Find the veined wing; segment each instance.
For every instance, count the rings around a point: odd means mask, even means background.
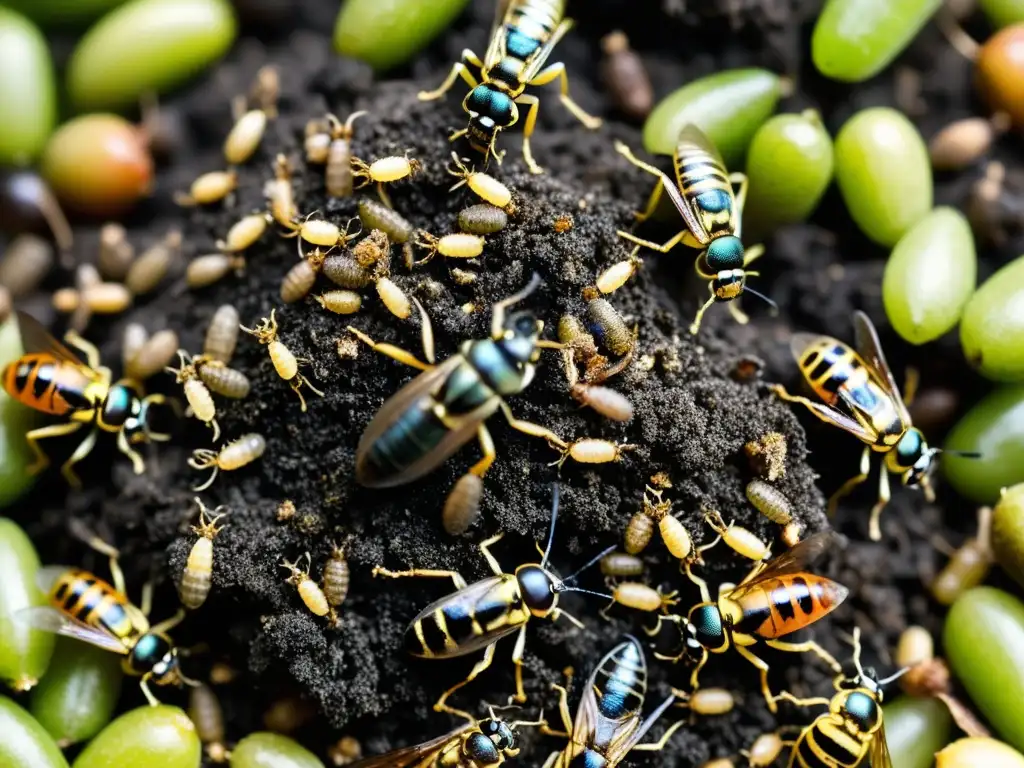
[[[506,26],[510,21],[512,6],[511,0],[498,0],[496,7],[495,20],[492,26],[487,50],[484,59],[484,69],[488,70],[498,65],[505,55],[506,39]]]
[[[673,156],[673,163],[675,174],[675,190],[666,190],[682,216],[689,230],[696,240],[702,244],[708,243],[711,237],[701,220],[694,206],[691,194],[684,193],[684,175],[686,171],[683,166],[683,159],[681,152],[688,148],[707,153],[712,161],[716,163],[723,176],[726,176],[724,163],[714,145],[698,127],[692,124],[687,124],[681,129]],[[725,182],[731,192],[731,188],[726,177]],[[733,200],[734,216],[736,206]]]
[[[859,310],[854,313],[855,342],[857,350],[867,366],[875,375],[881,385],[896,405],[904,424],[908,425],[912,422],[892,373],[888,365],[874,326],[866,314]]]
[[[852,434],[864,442],[871,444],[875,442],[877,435],[871,430],[850,416],[836,408],[825,403],[817,403],[809,400],[803,403],[815,416],[825,422],[830,423]],[[791,339],[790,346],[793,357],[799,362],[808,348],[825,341],[835,344],[842,344],[831,337],[804,333],[795,333]]]
[[[15,615],[17,620],[40,630],[74,638],[115,653],[127,655],[129,650],[121,640],[102,630],[77,621],[52,606],[35,606],[20,610]]]
[[[434,621],[437,612],[443,612],[448,631],[456,647],[440,649],[432,648],[433,658],[450,658],[471,654],[499,640],[521,628],[522,623],[506,623],[489,631],[485,624],[497,618],[494,614],[503,609],[503,605],[489,595],[512,577],[491,576],[469,585],[463,589],[436,600],[420,612],[407,632],[412,632],[416,623],[422,621]],[[484,625],[482,633],[473,633],[473,625],[477,621]]]
[[[528,83],[540,72],[556,46],[559,42],[574,26],[574,22],[570,19],[562,18],[558,22],[547,41],[529,58],[527,65],[522,76],[522,81],[524,85]]]
[[[621,734],[613,744],[608,754],[609,765],[615,766],[624,759],[627,755],[639,742],[666,710],[676,702],[676,696],[670,696],[639,725],[639,717],[631,718],[631,728],[629,732]]]
[[[82,361],[78,356],[50,334],[36,319],[24,312],[20,311],[17,313],[19,329],[25,353],[44,353],[49,354],[59,360],[81,367],[84,372],[88,372],[91,378],[100,378],[97,374]]]
[[[740,584],[729,594],[730,598],[738,599],[766,581],[809,570],[836,542],[836,536],[830,531],[824,531],[806,538],[790,549],[768,562],[763,569],[754,575],[751,579]]]
[[[893,768],[893,761],[887,743],[884,721],[881,728],[875,733],[870,754],[870,764],[871,768]]]
[[[467,723],[444,735],[429,741],[413,746],[397,749],[384,754],[363,759],[351,765],[350,768],[410,768],[414,766],[418,768],[429,768],[433,759],[451,742],[458,739],[464,734],[475,726]]]

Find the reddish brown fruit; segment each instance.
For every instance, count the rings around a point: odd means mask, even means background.
[[[1006,27],[992,36],[980,49],[977,56],[977,85],[985,99],[994,110],[1008,112],[1015,127],[1024,130],[1024,22]]]

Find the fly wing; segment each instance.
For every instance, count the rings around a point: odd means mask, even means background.
[[[875,328],[866,314],[858,310],[854,314],[855,341],[857,350],[869,368],[875,375],[899,410],[902,419],[905,424],[912,423],[892,373],[888,365],[880,344]]]
[[[125,655],[129,652],[127,647],[117,638],[103,631],[79,622],[50,606],[35,606],[19,610],[15,615],[17,620],[40,630],[74,638],[115,653]]]
[[[70,571],[74,570],[71,566],[52,565],[39,568],[35,577],[35,582],[38,587],[43,593],[48,595],[59,578]]]
[[[51,335],[36,319],[24,312],[18,311],[17,317],[24,350],[27,353],[45,353],[53,355],[57,359],[79,366],[86,370],[91,370],[79,357]]]
[[[676,696],[670,696],[640,724],[638,716],[630,719],[628,730],[623,729],[623,733],[618,734],[609,751],[609,764],[614,765],[623,759],[639,742],[661,716],[676,700]]]
[[[893,761],[888,747],[884,724],[884,720],[881,727],[874,737],[871,749],[870,758],[870,764],[871,768],[893,768]]]
[[[870,444],[875,442],[876,437],[875,433],[845,413],[827,404],[809,400],[801,403],[807,407],[817,418],[840,428],[852,434],[862,441]],[[804,333],[795,333],[791,339],[790,347],[793,357],[799,362],[809,347],[827,341],[833,344],[842,344],[838,340],[827,336]]]
[[[738,585],[730,594],[730,598],[738,599],[765,581],[809,570],[826,552],[836,544],[837,539],[831,531],[825,531],[813,535],[801,541],[795,546],[767,563],[764,568],[749,580]]]
[[[704,226],[694,207],[691,196],[683,193],[683,171],[681,157],[681,152],[687,144],[693,145],[710,154],[717,160],[724,170],[724,164],[714,145],[698,127],[692,124],[687,124],[681,129],[673,156],[673,162],[676,178],[675,187],[666,191],[681,215],[694,238],[702,244],[707,244],[711,238],[710,234]]]
[[[437,611],[448,608],[446,615],[470,617],[476,615],[479,604],[484,603],[493,609],[494,603],[489,594],[504,581],[503,577],[491,576],[469,585],[463,589],[436,600],[420,612],[406,631],[412,631],[414,625],[421,620],[432,620]],[[499,640],[521,628],[522,623],[508,622],[497,628],[467,637],[457,637],[457,647],[432,652],[432,658],[451,658],[471,654]],[[458,629],[464,625],[449,623],[449,631],[459,635]]]
[[[381,755],[366,758],[353,763],[349,768],[408,768],[413,765],[426,767],[432,765],[431,760],[450,743],[460,737],[474,726],[468,723],[461,727],[435,739],[413,746],[397,749]]]
[[[549,37],[544,43],[539,50],[532,54],[522,76],[523,83],[529,83],[541,70],[557,44],[574,25],[572,20],[562,18]]]
[[[392,426],[397,418],[424,398],[432,398],[454,369],[464,361],[461,355],[454,355],[439,365],[420,374],[401,388],[383,404],[364,432],[358,445],[356,466],[357,478],[362,482],[360,467],[371,446]],[[471,423],[470,417],[463,417],[460,429],[449,430],[439,445],[403,471],[374,483],[372,487],[386,487],[411,481],[427,473],[441,464],[460,447],[471,439],[481,421],[493,412],[493,407],[490,412]]]
[[[487,50],[484,59],[484,69],[488,70],[498,65],[505,54],[505,47],[506,41],[505,26],[509,21],[511,6],[510,0],[498,0],[495,15],[495,20],[492,26]]]

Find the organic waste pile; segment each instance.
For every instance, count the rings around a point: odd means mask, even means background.
[[[171,9],[177,0],[136,0],[110,12],[80,43],[60,24],[47,41],[68,73],[68,98],[82,113],[113,109],[129,114],[145,89],[145,144],[121,117],[65,127],[27,153],[68,212],[72,229],[55,226],[56,263],[23,289],[11,254],[30,241],[4,236],[3,295],[59,338],[71,327],[96,346],[102,363],[146,382],[148,428],[171,435],[119,450],[115,434],[102,432],[70,482],[60,469],[88,431],[40,443],[53,463],[33,486],[21,435],[67,416],[30,420],[39,391],[2,402],[4,456],[4,606],[22,608],[35,563],[74,565],[109,580],[108,555],[87,546],[93,535],[117,547],[132,601],[152,579],[154,624],[189,609],[172,630],[182,672],[223,708],[223,733],[205,726],[190,688],[147,682],[162,707],[151,710],[132,676],[120,683],[116,655],[63,638],[40,686],[2,701],[0,718],[31,744],[0,765],[64,766],[54,738],[76,768],[133,755],[173,768],[199,765],[198,742],[176,706],[198,718],[206,764],[256,765],[260,753],[294,766],[341,764],[432,740],[464,722],[432,708],[440,694],[468,676],[484,650],[451,661],[410,657],[405,630],[427,605],[454,592],[450,578],[388,579],[378,569],[456,571],[470,584],[493,574],[478,545],[485,540],[505,572],[538,562],[551,533],[549,569],[567,580],[558,605],[578,620],[531,617],[523,657],[524,705],[502,710],[517,689],[511,638],[498,643],[493,664],[446,703],[477,718],[547,722],[560,731],[558,690],[572,668],[567,707],[574,717],[593,670],[629,633],[645,652],[649,676],[644,717],[674,693],[680,698],[639,741],[651,743],[682,719],[660,752],[632,752],[620,765],[788,765],[792,742],[825,708],[766,703],[757,670],[734,649],[710,656],[699,687],[732,693],[713,702],[693,697],[690,660],[679,659],[678,623],[702,597],[684,570],[706,578],[713,600],[721,583],[739,583],[759,558],[826,549],[790,571],[830,578],[849,592],[836,608],[819,594],[813,625],[784,640],[817,642],[854,679],[852,636],[858,630],[866,674],[876,681],[925,660],[884,691],[889,748],[897,768],[925,768],[958,733],[988,734],[1024,751],[1024,733],[1008,702],[1024,691],[1023,525],[1019,493],[999,491],[1022,482],[1020,323],[1010,309],[1022,293],[1019,102],[994,39],[1021,48],[1024,11],[994,2],[955,21],[953,4],[900,0],[904,27],[881,12],[875,62],[844,53],[842,3],[798,2],[568,3],[575,24],[547,60],[565,63],[572,101],[604,123],[591,131],[558,101],[559,81],[543,89],[531,147],[540,175],[523,160],[521,124],[499,135],[500,164],[485,157],[449,134],[465,127],[463,79],[443,98],[424,101],[466,49],[486,54],[495,3],[440,2],[393,11],[424,38],[346,2],[332,43],[323,3],[211,2],[209,12],[243,21],[205,21],[209,34],[176,42],[203,74],[172,91],[192,71],[148,76],[131,44],[112,57],[125,82],[97,86],[97,50]],[[439,365],[470,340],[489,339],[494,306],[523,290],[514,307],[544,322],[535,380],[505,399],[514,416],[549,430],[560,442],[513,430],[499,414],[487,421],[496,454],[477,505],[450,499],[482,456],[475,437],[421,479],[384,489],[357,483],[361,436],[385,402],[418,373],[366,344],[394,344],[420,360],[427,317]],[[869,355],[854,338],[874,323],[896,381],[919,392],[909,414],[932,446],[981,456],[938,455],[931,488],[903,487],[903,465],[889,464],[892,493],[876,538],[868,526],[882,453],[873,454],[871,477],[827,516],[825,498],[856,472],[862,444],[781,397],[775,383],[805,395],[789,342],[822,333]],[[752,321],[741,326],[719,301],[690,329],[709,288],[691,266],[700,251],[686,240],[665,254],[632,245],[620,232],[663,244],[687,225],[669,206],[637,226],[655,180],[628,153],[672,176],[671,152],[689,122],[699,124],[728,169],[750,175],[742,241],[766,246],[740,302]],[[834,673],[819,656],[760,647],[773,693],[832,698]],[[48,634],[20,641],[25,618],[0,616],[0,670],[17,690],[46,670]],[[537,766],[567,741],[521,725],[518,764]],[[163,753],[148,741],[146,717],[164,717],[187,735]],[[980,765],[993,740],[951,746],[940,766]],[[0,333],[4,364],[17,358],[28,321],[13,313]],[[139,153],[119,166],[89,143],[108,130]],[[40,203],[21,186],[40,176],[11,169],[2,192],[15,202]],[[213,323],[240,330],[235,348],[208,358]],[[568,577],[608,548],[637,550],[616,577],[608,560]],[[89,707],[69,695],[76,669],[96,670]],[[247,379],[246,397],[226,397],[206,377],[235,370],[227,391]],[[641,58],[657,108],[631,70],[626,44]],[[212,545],[212,581],[197,558]],[[207,487],[209,449],[222,465]],[[537,15],[552,3],[511,1]],[[641,527],[656,528],[646,548],[635,541]],[[879,378],[886,404],[901,396]],[[996,638],[994,616],[1012,625]]]

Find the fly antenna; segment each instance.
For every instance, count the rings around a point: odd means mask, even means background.
[[[749,293],[758,298],[765,303],[771,308],[771,312],[773,316],[778,314],[779,308],[776,302],[764,294],[748,286],[744,286],[744,292]]]
[[[616,545],[611,545],[599,553],[590,560],[571,575],[562,581],[562,585],[570,585],[575,582],[575,581],[580,574],[590,568],[605,556],[616,549]]]
[[[880,688],[898,679],[910,671],[910,667],[904,667],[892,675],[884,679],[876,681],[876,685]]]
[[[551,521],[548,541],[540,564],[542,568],[547,564],[553,545],[560,497],[559,484],[556,482],[552,484],[552,502]],[[537,278],[536,273],[533,277]]]
[[[581,588],[578,587],[566,586],[562,583],[555,587],[553,591],[557,593],[570,592],[590,595],[602,598],[608,600],[612,600],[613,596],[609,594]]]
[[[979,459],[983,457],[983,453],[978,451],[967,451],[952,449],[935,449],[937,453],[940,452],[964,458]]]

